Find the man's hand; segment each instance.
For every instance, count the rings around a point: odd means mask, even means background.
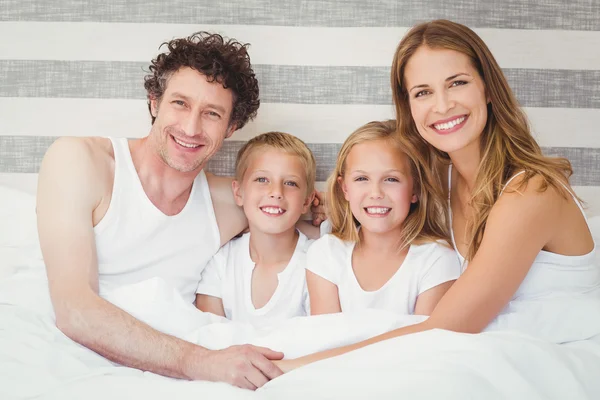
[[[313,225],[318,227],[321,223],[327,219],[325,208],[325,193],[315,190],[315,194],[314,199],[311,206],[312,220]]]
[[[232,346],[223,350],[209,351],[199,357],[189,360],[192,364],[188,365],[190,378],[213,381],[223,381],[238,387],[253,390],[261,387],[269,381],[283,374],[280,368],[275,365],[272,360],[279,360],[283,359],[283,353],[274,351],[266,348],[250,345],[242,345],[240,346]]]

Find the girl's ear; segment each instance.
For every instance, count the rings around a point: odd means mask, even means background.
[[[418,196],[415,194],[413,194],[411,199],[411,203],[413,203],[413,204],[418,202]]]
[[[236,180],[234,179],[232,182],[232,189],[234,197],[234,202],[235,200],[236,205],[241,206],[239,207],[243,206],[243,194],[242,192],[240,183]]]
[[[342,176],[338,176],[337,178],[337,182],[341,189],[344,194],[344,197],[346,201],[349,201],[347,190],[347,186]]]

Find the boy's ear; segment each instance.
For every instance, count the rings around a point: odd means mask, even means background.
[[[315,197],[315,195],[316,191],[314,189],[306,198],[304,204],[303,202],[302,214],[306,214],[309,210]]]
[[[236,180],[234,179],[232,182],[232,189],[235,203],[239,206],[243,206],[243,196],[240,183]]]
[[[347,191],[347,187],[342,176],[338,176],[337,179],[338,184],[339,184],[341,189],[344,194],[344,197],[346,201],[349,201]]]

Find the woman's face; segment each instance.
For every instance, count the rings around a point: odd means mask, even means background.
[[[487,120],[487,98],[483,80],[467,56],[457,51],[444,49],[432,49],[426,46],[421,46],[409,60],[406,65],[404,79],[408,94],[411,113],[418,131],[425,140],[439,150],[450,154],[466,149],[479,149],[479,140]]]

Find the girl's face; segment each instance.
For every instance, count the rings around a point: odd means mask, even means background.
[[[338,177],[338,181],[350,206],[353,215],[361,223],[361,229],[375,233],[384,233],[400,229],[410,210],[411,203],[417,202],[417,197],[413,192],[413,183],[408,162],[405,156],[389,140],[371,140],[353,146],[345,161],[345,171],[343,177]]]
[[[420,134],[426,141],[439,150],[451,154],[459,150],[479,148],[479,141],[487,120],[487,98],[483,80],[467,56],[454,50],[432,49],[426,46],[421,46],[409,60],[406,65],[404,80],[407,88],[411,113],[417,129]]]

